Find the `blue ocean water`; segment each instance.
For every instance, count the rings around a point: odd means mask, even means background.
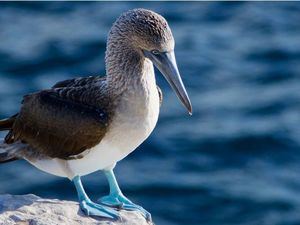
[[[165,95],[158,124],[151,137],[133,153],[117,165],[116,172],[122,190],[130,199],[142,205],[151,212],[157,225],[234,225],[300,225],[300,30],[300,2],[87,2],[0,3],[0,8],[0,119],[17,113],[23,94],[49,87],[58,81],[77,76],[104,74],[104,54],[107,34],[113,22],[123,11],[138,7],[148,8],[160,13],[168,20],[176,40],[176,54],[180,70],[193,104],[194,112],[192,118],[188,115],[164,80],[157,72],[158,82]],[[44,197],[77,200],[74,186],[66,179],[55,177],[39,171],[23,161],[0,165],[0,193],[22,194],[33,193]],[[107,183],[100,171],[82,178],[87,191],[94,200],[108,192]]]

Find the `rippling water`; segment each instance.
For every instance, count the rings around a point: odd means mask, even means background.
[[[0,3],[0,117],[7,117],[17,112],[23,95],[30,92],[49,87],[59,80],[81,75],[104,74],[104,55],[107,31],[119,14],[127,9],[142,7],[159,12],[168,20],[176,40],[176,52],[179,67],[194,106],[194,115],[189,117],[166,83],[158,74],[158,81],[164,93],[164,101],[159,122],[151,137],[132,154],[117,165],[116,172],[121,186],[126,195],[152,212],[155,223],[163,225],[180,224],[224,225],[229,224],[262,225],[285,225],[300,224],[300,62],[300,3],[261,2],[251,3],[160,2],[144,3],[97,2],[85,3],[48,2],[44,3]],[[32,193],[45,197],[76,200],[76,194],[72,184],[68,180],[52,176],[39,171],[23,161],[0,165],[0,192],[16,194]],[[108,192],[106,182],[101,172],[83,178],[86,189],[94,199]]]

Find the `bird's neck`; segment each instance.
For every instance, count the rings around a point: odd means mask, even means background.
[[[115,117],[115,121],[119,121],[120,124],[127,123],[131,123],[135,127],[137,120],[141,123],[151,124],[151,127],[146,126],[145,131],[149,129],[153,129],[152,125],[156,123],[159,111],[159,98],[156,83],[153,66],[152,62],[127,45],[123,46],[119,43],[118,48],[112,48],[107,50],[106,55],[107,84],[109,95],[114,112],[117,117]]]
[[[140,51],[134,47],[126,39],[120,38],[109,38],[108,43],[105,60],[106,62],[106,68],[107,82],[109,89],[115,94],[113,95],[118,95],[124,92],[134,92],[137,90],[143,90],[147,91],[147,86],[155,84],[155,79],[153,70],[153,66],[150,60],[146,59]]]

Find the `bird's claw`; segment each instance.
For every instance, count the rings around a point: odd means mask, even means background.
[[[143,208],[141,206],[137,205],[132,202],[122,194],[117,194],[119,195],[111,195],[105,196],[99,199],[98,202],[104,205],[120,209],[122,209],[130,211],[139,211],[144,217],[147,221],[152,221],[151,214]]]
[[[87,215],[90,216],[94,216],[106,218],[117,220],[120,218],[118,212],[115,210],[103,205],[97,204],[91,201],[88,201],[84,200],[80,202],[80,207],[83,212]]]

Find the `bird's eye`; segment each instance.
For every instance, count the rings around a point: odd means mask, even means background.
[[[151,50],[152,54],[157,55],[159,54],[159,51],[157,50],[152,50],[152,52]]]

